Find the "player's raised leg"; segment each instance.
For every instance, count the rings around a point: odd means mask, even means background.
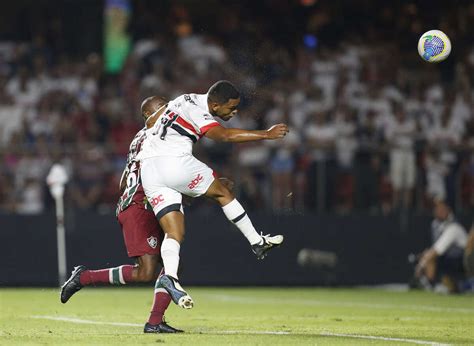
[[[161,252],[165,274],[159,277],[155,287],[158,289],[163,288],[169,293],[174,303],[185,309],[189,309],[193,307],[194,303],[192,299],[182,287],[178,280],[178,271],[180,256],[180,246],[184,238],[184,214],[180,211],[176,210],[172,210],[161,216],[159,211],[157,215],[159,218],[160,225],[165,233],[165,237],[161,248]],[[180,204],[178,208],[181,208]]]
[[[89,270],[83,265],[79,265],[74,268],[70,277],[62,286],[60,297],[62,303],[66,303],[71,297],[73,295],[85,286],[94,285],[124,285],[127,283],[132,281],[132,273],[134,269],[134,265],[122,265],[117,267],[95,270]]]
[[[167,171],[163,172],[163,168],[171,165],[164,165],[160,158],[145,160],[142,164],[141,176],[145,192],[148,200],[152,206],[156,217],[165,235],[164,239],[161,246],[161,253],[165,274],[158,278],[156,287],[165,289],[170,295],[174,303],[184,308],[188,309],[193,307],[193,300],[181,286],[178,280],[178,270],[180,258],[180,249],[182,241],[184,240],[185,228],[184,216],[182,206],[182,195],[177,191],[165,186],[161,180],[166,176]]]
[[[81,265],[75,267],[69,279],[64,284],[61,289],[61,302],[65,303],[77,292],[85,286],[112,285],[124,285],[130,283],[140,283],[151,282],[158,277],[157,273],[158,265],[160,261],[159,255],[150,255],[146,254],[138,258],[137,265],[122,265],[117,267],[94,270],[88,270],[85,266]]]
[[[283,235],[277,235],[273,236],[269,235],[258,234],[245,210],[229,189],[219,180],[215,179],[208,189],[205,195],[215,200],[221,206],[223,211],[226,216],[242,233],[246,237],[258,259],[264,259],[270,250],[281,245],[284,239]]]

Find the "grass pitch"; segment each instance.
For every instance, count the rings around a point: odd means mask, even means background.
[[[85,288],[64,305],[59,302],[58,289],[0,289],[0,345],[53,344],[59,345],[84,344],[104,345],[111,344],[134,345],[165,343],[170,344],[313,344],[325,345],[410,344],[474,344],[474,296],[444,296],[423,292],[393,292],[371,289],[218,288],[192,288],[188,290],[195,300],[195,307],[191,310],[183,310],[172,303],[166,315],[168,322],[173,326],[184,329],[187,333],[178,335],[143,334],[142,329],[149,312],[152,300],[152,289],[138,288],[117,288],[97,289]]]

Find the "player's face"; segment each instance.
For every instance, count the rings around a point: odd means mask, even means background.
[[[213,108],[214,115],[219,117],[225,121],[226,121],[230,120],[233,116],[237,114],[237,108],[240,102],[240,98],[236,99],[230,99],[227,103],[220,105],[216,104]]]

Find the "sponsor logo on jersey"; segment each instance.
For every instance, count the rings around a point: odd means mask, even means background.
[[[152,206],[155,207],[162,203],[163,201],[164,203],[164,198],[162,194],[159,195],[153,198],[149,201]]]
[[[192,190],[193,189],[203,180],[203,177],[199,174],[188,184],[188,188]]]
[[[157,247],[158,243],[158,239],[156,237],[152,236],[151,235],[148,239],[147,237],[147,241],[150,247],[154,249]]]
[[[192,99],[189,95],[185,94],[187,95],[184,95],[184,97],[185,101],[189,102],[194,105],[197,106],[197,105]]]

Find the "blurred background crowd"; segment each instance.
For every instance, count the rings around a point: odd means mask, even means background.
[[[89,16],[100,15],[103,8],[90,1],[65,1],[62,5],[71,8],[65,15],[51,2],[39,1],[37,7],[22,8],[20,0],[12,9],[13,17],[5,19],[0,38],[0,212],[32,214],[40,213],[52,205],[44,179],[54,161],[62,161],[70,172],[67,203],[77,208],[113,212],[118,196],[118,182],[123,169],[130,141],[143,124],[139,111],[140,102],[149,95],[160,95],[170,98],[190,92],[204,93],[218,79],[229,79],[243,92],[239,115],[224,126],[263,130],[278,122],[287,122],[292,132],[282,141],[234,145],[218,144],[204,139],[195,148],[196,155],[222,175],[235,180],[235,191],[248,210],[348,213],[355,211],[386,213],[402,210],[426,210],[432,197],[444,198],[457,210],[474,210],[474,34],[474,3],[460,0],[457,6],[448,6],[441,1],[429,1],[443,17],[433,17],[421,10],[425,1],[380,2],[368,0],[357,2],[357,6],[321,0],[279,1],[210,2],[204,7],[193,1],[162,1],[159,7],[152,1],[131,1],[129,19],[121,18],[130,37],[130,51],[118,72],[112,74],[104,69],[104,57],[101,49],[102,27],[88,24]],[[437,65],[424,62],[417,54],[417,43],[421,33],[434,28],[442,30],[452,39],[453,51],[447,61]],[[68,27],[83,28],[74,36],[68,35]],[[49,15],[34,16],[39,7]],[[19,18],[29,18],[26,28]],[[196,203],[193,208],[205,208],[205,204]]]

